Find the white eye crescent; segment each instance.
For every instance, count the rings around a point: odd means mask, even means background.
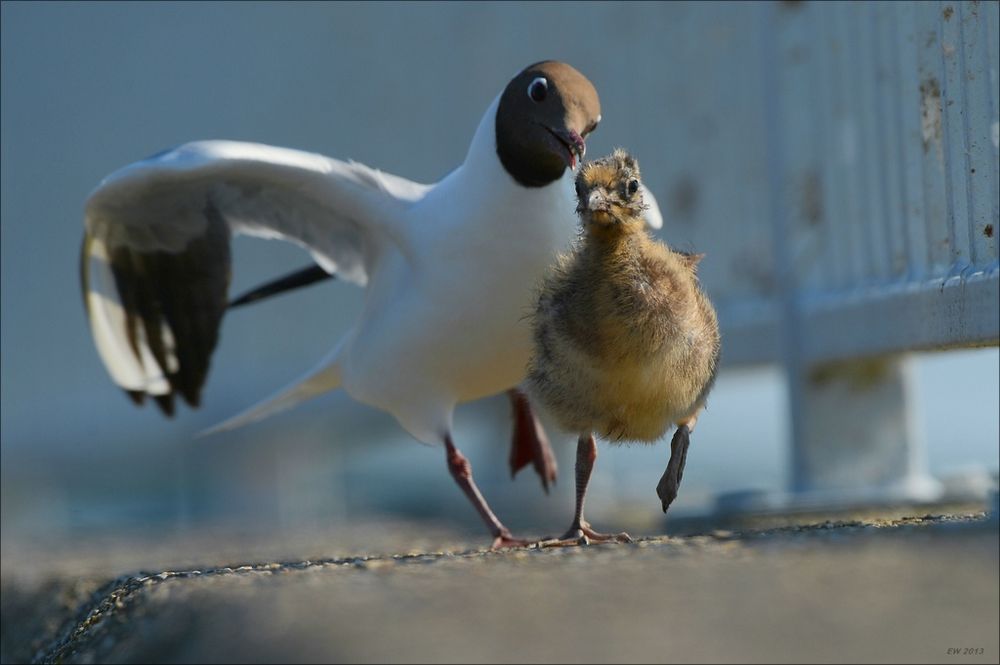
[[[542,77],[535,77],[529,85],[527,91],[528,95],[534,102],[538,103],[543,101],[546,99],[548,91],[548,82],[546,78]]]

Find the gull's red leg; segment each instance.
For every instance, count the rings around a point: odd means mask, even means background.
[[[554,485],[557,477],[557,467],[555,458],[543,427],[534,414],[527,396],[516,388],[508,391],[514,422],[514,426],[509,463],[512,477],[523,467],[531,463],[540,477],[543,488],[548,494],[550,483]]]
[[[529,545],[528,541],[513,538],[510,532],[499,520],[489,507],[472,478],[471,466],[467,458],[454,446],[449,434],[445,441],[448,468],[453,478],[472,503],[490,531],[494,539],[492,549],[511,547],[519,547]]]

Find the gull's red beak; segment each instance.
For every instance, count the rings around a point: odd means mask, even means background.
[[[583,159],[586,151],[586,145],[584,139],[575,130],[555,130],[545,127],[558,141],[564,147],[566,152],[564,158],[570,169],[576,169],[577,161]]]

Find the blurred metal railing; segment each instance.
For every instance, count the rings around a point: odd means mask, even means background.
[[[902,350],[997,343],[997,305],[997,3],[888,3],[811,3],[795,9],[770,6],[765,19],[765,112],[778,127],[767,143],[769,174],[778,181],[770,202],[772,214],[788,217],[785,232],[772,251],[785,247],[785,255],[773,258],[794,291],[803,319],[803,362],[821,362]],[[727,309],[725,318],[733,329],[771,328],[727,346],[727,357],[738,364],[782,360],[772,333],[780,314],[773,306],[773,293]]]
[[[746,262],[740,244],[723,244],[731,274],[709,286],[720,302],[727,364],[782,363],[788,376],[793,442],[791,487],[800,498],[933,499],[940,487],[926,475],[920,440],[907,407],[906,350],[997,344],[1000,333],[1000,271],[998,267],[998,6],[997,2],[825,3],[759,5],[761,72],[760,92],[769,214],[769,256]],[[745,284],[757,284],[757,293],[745,294]]]

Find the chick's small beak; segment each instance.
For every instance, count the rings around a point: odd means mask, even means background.
[[[598,190],[594,190],[589,193],[587,204],[587,209],[593,212],[600,211],[606,211],[610,208],[604,192]]]

